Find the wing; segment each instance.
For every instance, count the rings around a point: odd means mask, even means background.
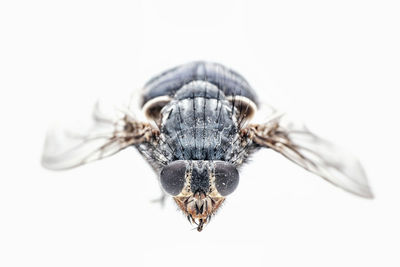
[[[42,160],[42,165],[46,168],[56,170],[68,169],[110,156],[131,145],[151,141],[158,133],[150,124],[137,121],[129,112],[125,112],[113,110],[114,112],[107,112],[97,103],[94,108],[90,121],[80,125],[74,129],[70,128],[64,129],[61,127],[53,127],[48,133],[45,142]]]
[[[243,134],[249,138],[258,145],[271,148],[285,156],[287,158],[309,171],[316,174],[335,185],[347,191],[365,198],[374,198],[370,188],[363,168],[356,158],[330,142],[319,137],[308,130],[303,124],[293,122],[284,115],[277,115],[266,123],[250,125],[243,129]]]

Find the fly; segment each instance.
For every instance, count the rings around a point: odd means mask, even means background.
[[[260,106],[257,96],[246,80],[239,74],[219,64],[206,62],[192,62],[166,71],[152,79],[145,85],[141,100],[141,108],[147,120],[138,120],[130,110],[120,112],[120,116],[109,116],[96,104],[89,130],[74,132],[57,129],[49,132],[45,144],[42,161],[44,167],[55,170],[68,169],[110,156],[127,147],[135,147],[157,173],[163,191],[171,196],[190,222],[197,224],[197,230],[201,231],[228,196],[237,188],[239,181],[239,169],[253,153],[263,148],[269,148],[281,154],[296,164],[347,191],[365,198],[373,198],[363,169],[358,160],[331,143],[310,132],[303,124],[293,121],[286,115],[272,109],[265,121],[257,123],[252,120]]]

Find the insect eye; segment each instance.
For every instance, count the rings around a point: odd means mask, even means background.
[[[186,166],[184,161],[174,161],[169,164],[163,168],[160,174],[160,180],[162,187],[166,193],[171,194],[169,195],[175,196],[179,194],[182,190],[184,186],[185,182],[185,180]]]
[[[215,184],[216,188],[221,195],[224,196],[231,194],[237,187],[239,182],[239,174],[236,168],[232,164],[225,162],[216,162],[215,169]]]

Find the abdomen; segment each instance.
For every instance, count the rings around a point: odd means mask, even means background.
[[[223,92],[226,97],[241,96],[249,99],[257,105],[258,103],[257,98],[253,90],[245,79],[239,74],[232,70],[231,70],[220,64],[201,61],[196,61],[170,69],[153,78],[145,85],[142,102],[142,106],[150,100],[162,96],[168,96],[173,97],[180,88],[192,81],[205,81],[214,85]]]

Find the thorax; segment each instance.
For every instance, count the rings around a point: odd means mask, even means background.
[[[162,148],[174,150],[173,160],[228,160],[233,148],[232,144],[238,137],[238,124],[235,115],[235,108],[230,102],[226,100],[224,93],[215,86],[207,82],[201,81],[194,81],[186,85],[176,92],[174,99],[161,110],[162,119],[160,125],[161,134],[160,137],[164,140],[166,144],[161,144]]]

